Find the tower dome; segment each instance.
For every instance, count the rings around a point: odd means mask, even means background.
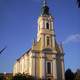
[[[41,9],[41,15],[49,15],[49,6],[48,8],[46,0],[44,0],[43,3],[43,5]]]

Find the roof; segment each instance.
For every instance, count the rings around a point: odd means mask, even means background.
[[[31,50],[31,48],[29,49],[19,58],[16,60],[19,61],[25,54],[29,55],[28,54]]]

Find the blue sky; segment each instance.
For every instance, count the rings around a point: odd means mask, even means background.
[[[40,15],[41,4],[41,0],[0,0],[0,50],[6,46],[7,46],[6,50],[0,56],[0,72],[11,72],[13,67],[14,62],[15,64],[16,59],[20,57],[25,51],[31,47],[33,39],[36,38],[37,28],[37,22],[38,18]],[[56,34],[56,38],[59,43],[62,42],[63,44],[65,56],[64,55],[65,65],[65,71],[67,68],[71,68],[74,71],[76,71],[77,68],[80,68],[80,10],[77,6],[76,0],[47,0],[50,9],[50,13],[53,15],[54,19],[54,25]]]

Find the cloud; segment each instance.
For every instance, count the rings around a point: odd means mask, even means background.
[[[74,35],[69,35],[71,36],[67,37],[65,41],[63,41],[63,44],[66,44],[71,42],[78,43],[80,42],[80,34],[72,34]]]

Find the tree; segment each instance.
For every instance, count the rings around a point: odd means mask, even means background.
[[[0,76],[0,80],[3,80],[4,77],[1,73]]]
[[[80,8],[80,0],[77,0],[78,8]]]
[[[76,73],[75,74],[75,80],[80,80],[80,69],[77,69]]]
[[[72,69],[67,69],[65,73],[65,80],[74,80],[74,73],[70,70]]]
[[[27,74],[23,74],[19,73],[20,74],[16,74],[12,79],[13,80],[35,80],[35,78],[34,77]]]
[[[12,79],[13,80],[26,80],[26,76],[19,73],[20,74],[16,74]]]

